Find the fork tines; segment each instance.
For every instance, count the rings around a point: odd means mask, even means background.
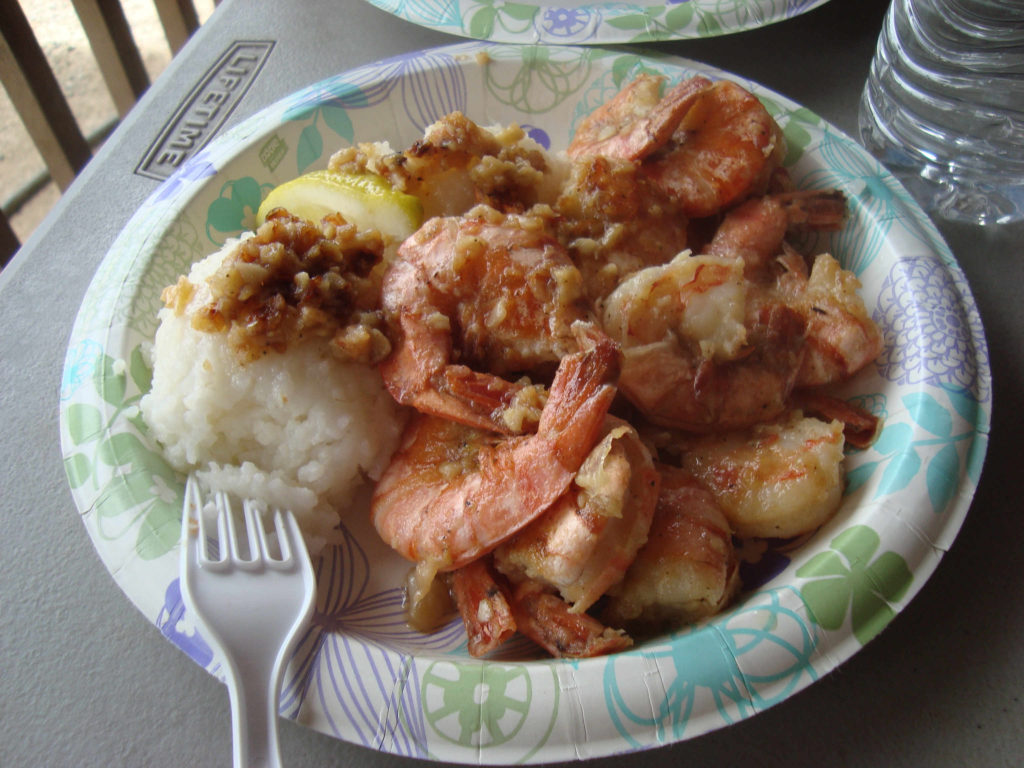
[[[231,497],[223,491],[213,493],[213,521],[209,502],[204,502],[198,480],[190,475],[186,484],[186,507],[195,520],[194,528],[189,522],[190,529],[197,537],[197,560],[200,566],[215,569],[231,566],[256,570],[265,566],[286,569],[293,564],[293,539],[301,535],[293,515],[290,511],[277,509],[269,512],[256,500],[244,499],[242,503],[242,519],[245,529],[245,548],[238,534],[238,516]],[[274,540],[268,536],[264,519],[268,514],[273,518]]]

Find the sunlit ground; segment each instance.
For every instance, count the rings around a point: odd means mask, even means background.
[[[117,113],[92,54],[89,43],[71,3],[66,0],[20,0],[21,5],[50,64],[83,134],[88,138],[102,134],[116,119]],[[43,161],[4,90],[0,91],[0,202],[20,240],[24,242],[59,199],[60,191],[48,178]],[[152,0],[122,0],[122,6],[150,78],[153,82],[170,62],[171,54]],[[213,0],[193,0],[201,23],[213,10]]]

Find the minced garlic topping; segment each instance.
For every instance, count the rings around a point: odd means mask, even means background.
[[[273,351],[282,353],[290,344],[312,337],[329,338],[332,350],[341,360],[374,364],[390,354],[391,347],[379,307],[380,286],[384,267],[384,240],[377,231],[359,231],[336,214],[324,218],[319,226],[279,209],[270,213],[255,235],[240,242],[208,280],[209,302],[193,312],[192,327],[205,332],[227,332],[229,344],[245,363]],[[163,294],[165,304],[181,314],[197,289],[183,278]]]

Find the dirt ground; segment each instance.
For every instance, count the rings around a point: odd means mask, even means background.
[[[84,134],[89,138],[117,118],[117,113],[92,54],[88,41],[70,2],[66,0],[20,0],[21,5],[50,64]],[[0,90],[0,199],[5,209],[46,172],[43,161],[5,92]],[[122,0],[122,5],[151,81],[156,79],[170,61],[171,54],[152,0]],[[39,222],[60,198],[59,189],[51,181],[16,211],[8,211],[12,226],[21,241],[25,241]],[[213,9],[213,0],[193,0],[201,22],[208,18]]]

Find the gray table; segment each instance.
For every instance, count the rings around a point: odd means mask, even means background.
[[[75,314],[91,276],[120,229],[157,183],[135,171],[179,103],[233,41],[274,41],[266,64],[226,123],[231,125],[299,87],[360,64],[455,39],[410,25],[357,0],[226,0],[116,132],[0,277],[0,480],[2,661],[0,766],[201,766],[230,763],[226,690],[162,637],[127,601],[96,556],[71,500],[61,464],[58,436],[58,392],[65,346]],[[962,533],[922,592],[883,634],[835,672],[775,708],[727,729],[652,752],[593,761],[598,765],[979,766],[1018,765],[1024,757],[1024,670],[1020,490],[1005,478],[1019,477],[1024,389],[1024,229],[992,231],[942,225],[941,229],[966,271],[986,328],[995,380],[996,409],[985,473]],[[759,81],[808,107],[855,136],[856,106],[886,3],[880,0],[834,1],[798,19],[751,32],[715,39],[648,46],[710,63]],[[337,741],[285,721],[281,738],[288,765],[380,765],[410,762]]]

